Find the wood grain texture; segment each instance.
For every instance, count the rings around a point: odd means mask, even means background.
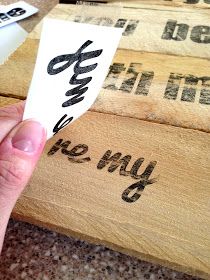
[[[209,9],[182,9],[171,6],[163,7],[154,4],[149,8],[145,6],[139,9],[121,9],[121,14],[117,14],[118,9],[96,7],[86,9],[86,16],[93,14],[93,20],[101,24],[99,18],[105,16],[112,25],[124,18],[128,27],[130,20],[140,20],[140,23],[131,35],[123,37],[103,87],[97,100],[91,110],[48,142],[38,166],[26,190],[19,200],[13,213],[15,217],[54,229],[60,232],[89,240],[132,255],[208,279],[210,278],[210,190],[209,186],[210,174],[210,139],[209,135],[210,127],[210,74],[209,45],[192,44],[189,34],[184,42],[171,40],[167,47],[163,41],[158,42],[160,33],[168,19],[173,19],[182,24],[188,24],[191,31],[195,25],[209,25]],[[0,107],[17,101],[9,96],[25,99],[33,72],[40,36],[41,24],[39,24],[24,43],[0,69],[0,96]],[[68,20],[75,19],[80,20],[85,18],[81,8],[70,5],[59,5],[49,13],[49,17]],[[115,154],[114,158],[108,159]]]
[[[210,7],[210,1],[208,0],[170,0],[172,1],[164,0],[120,0],[122,1],[114,0],[108,0],[103,2],[106,2],[112,5],[118,5],[126,7],[133,7],[137,8],[142,5],[154,5],[161,6],[163,5],[169,7],[175,7],[188,8],[192,8],[209,9]],[[97,0],[90,0],[90,2],[94,2]],[[72,0],[68,1],[71,2],[71,1]]]
[[[207,133],[145,122],[136,119],[92,112],[88,112],[83,116],[48,142],[43,155],[27,189],[19,201],[14,211],[14,216],[24,220],[50,227],[64,233],[81,237],[97,243],[104,244],[108,246],[149,261],[157,262],[170,267],[209,279],[210,275],[210,260],[209,256],[210,240],[209,230],[210,226],[210,205],[209,201],[210,191],[209,187],[210,173],[209,169],[210,159],[209,153],[210,139]],[[129,186],[140,181],[123,172],[122,164],[112,172],[108,172],[111,162],[101,169],[97,168],[98,164],[107,150],[112,150],[112,154],[122,152],[122,157],[130,155],[131,159],[125,171],[130,171],[135,161],[140,158],[145,160],[138,171],[139,175],[143,173],[150,162],[158,162],[149,178],[154,182],[146,186],[140,198],[133,203],[129,203],[122,199],[122,194]],[[89,148],[85,154],[75,157],[70,156],[72,149],[80,144]],[[58,150],[52,155],[52,146],[60,139],[71,142],[68,147]],[[90,156],[90,161],[83,161]],[[51,156],[47,155],[51,149]],[[79,159],[82,163],[75,163]],[[81,146],[77,153],[82,150]]]
[[[174,8],[168,9],[168,7],[160,6],[154,10],[152,6],[145,7],[143,4],[139,9],[125,8],[113,8],[113,6],[86,6],[85,8],[79,5],[65,5],[59,4],[48,15],[48,17],[81,22],[111,26],[120,25],[124,27],[125,31],[118,48],[140,51],[164,53],[176,55],[210,58],[210,41],[209,37],[210,29],[210,10],[196,10],[188,9],[186,10]],[[36,39],[40,39],[40,32],[42,25],[42,21],[30,35],[30,38]],[[182,24],[178,33],[175,25],[177,24]],[[199,27],[201,30],[197,31]],[[198,35],[200,31],[202,34]],[[204,29],[201,28],[202,25]]]
[[[144,53],[121,50],[119,50],[114,59],[112,67],[105,82],[98,99],[91,109],[95,111],[132,117],[149,121],[202,130],[210,132],[210,60],[191,58],[187,58],[149,53]],[[206,77],[205,85],[198,81],[196,77]],[[122,63],[123,71],[116,74],[116,69]],[[205,91],[205,98],[202,97]]]
[[[209,132],[210,130],[210,60],[197,58],[189,58],[160,54],[118,50],[113,61],[112,67],[96,102],[90,110],[100,112],[132,117],[155,122],[196,129]],[[25,42],[0,69],[1,73],[0,78],[0,93],[6,96],[14,96],[24,99],[27,94],[33,73],[39,41],[35,39],[28,38]],[[121,71],[118,69],[116,65],[121,65]]]
[[[4,107],[5,106],[14,104],[18,102],[20,100],[13,98],[7,98],[0,96],[0,107]]]

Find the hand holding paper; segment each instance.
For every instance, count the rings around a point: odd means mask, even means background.
[[[0,182],[0,209],[2,214],[0,220],[0,252],[1,249],[7,223],[11,212],[17,199],[24,188],[33,171],[44,146],[46,136],[44,126],[47,130],[47,137],[49,138],[87,111],[95,100],[99,92],[104,80],[113,56],[115,52],[122,33],[121,29],[83,24],[49,19],[44,21],[43,29],[35,69],[28,96],[23,119],[36,119],[34,120],[20,122],[22,116],[23,104],[12,106],[4,109],[0,111],[1,126],[2,126],[0,138],[0,170],[2,174]]]
[[[75,120],[89,109],[95,100],[101,88],[111,62],[122,34],[122,29],[110,27],[98,26],[51,19],[44,20],[40,44],[35,69],[28,96],[23,119],[33,118],[40,122],[47,130],[47,135],[48,139],[67,125]]]
[[[0,108],[0,254],[7,224],[12,210],[18,198],[25,187],[30,177],[31,176],[44,147],[46,138],[45,129],[38,123],[32,120],[23,122],[21,122],[24,106],[24,102],[20,102],[6,107]]]

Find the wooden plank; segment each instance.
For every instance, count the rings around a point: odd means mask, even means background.
[[[133,117],[145,120],[202,130],[210,133],[210,60],[197,58],[189,58],[160,54],[118,50],[115,57],[104,85],[96,102],[91,109],[95,111]],[[33,72],[39,40],[35,39],[27,39],[25,43],[14,54],[4,66],[0,67],[0,92],[8,96],[18,96],[24,99],[27,94]]]
[[[147,31],[150,32],[149,24],[163,29],[168,19],[176,19],[178,24],[190,24],[190,30],[185,41],[168,40],[176,45],[177,53],[170,46],[164,47],[164,40],[150,43],[156,48],[152,53],[148,43],[143,43],[145,50],[140,46],[137,51],[128,50],[133,44],[137,46],[140,35],[137,26],[132,34],[123,37],[120,47],[116,54],[103,88],[97,101],[89,112],[48,142],[38,167],[28,187],[15,208],[13,215],[24,220],[53,228],[61,232],[90,240],[132,255],[208,279],[210,278],[210,206],[209,201],[210,191],[209,187],[210,172],[209,167],[210,159],[209,150],[210,144],[209,131],[210,125],[209,98],[210,94],[209,49],[206,53],[200,44],[189,44],[190,33],[196,25],[209,25],[209,10],[182,10],[171,7],[164,8],[156,5],[155,12],[152,7],[137,9],[122,9],[121,16],[117,15],[118,8],[111,13],[109,8],[94,8],[93,22],[104,16],[114,25],[118,22],[119,18],[124,18],[127,26],[131,20],[141,17],[142,23],[147,23]],[[0,69],[0,95],[11,96],[25,99],[33,71],[39,41],[41,24]],[[59,5],[50,13],[50,17],[79,20],[78,16],[86,21],[80,7]],[[121,161],[108,162],[102,159],[106,152],[107,157],[117,153],[116,159],[121,156]],[[0,97],[0,106],[16,100]],[[155,33],[156,29],[151,28],[150,37],[159,38]],[[61,148],[57,143],[61,138],[65,143]],[[172,125],[196,129],[196,130],[173,127]],[[86,8],[87,15],[91,16],[90,9]],[[153,122],[165,123],[170,125],[157,124]]]
[[[17,103],[19,100],[14,98],[7,98],[0,96],[0,107],[1,107]]]
[[[91,110],[107,113],[132,117],[155,122],[169,124],[182,127],[186,127],[210,132],[210,60],[205,60],[156,54],[152,54],[119,50],[116,55],[100,95]],[[200,82],[197,81],[201,78]]]
[[[209,232],[210,224],[209,184],[210,176],[209,164],[210,160],[209,150],[210,144],[209,134],[203,132],[146,122],[130,118],[92,112],[89,112],[50,140],[47,144],[43,155],[28,187],[18,202],[13,215],[24,220],[55,229],[60,232],[84,238],[93,242],[99,243],[146,260],[159,263],[182,271],[208,279],[210,275],[210,236]],[[116,154],[114,162],[106,160],[104,155],[108,156]],[[131,186],[140,188],[139,195],[136,189],[127,195]],[[59,147],[59,139],[63,139],[63,147]],[[119,156],[124,159],[120,162],[116,160]],[[1,97],[1,105],[6,103]],[[136,191],[136,196],[131,198]]]
[[[106,2],[112,5],[118,5],[126,7],[133,7],[137,8],[141,5],[143,4],[148,6],[149,5],[153,5],[162,6],[162,5],[170,7],[172,6],[173,7],[190,8],[209,9],[210,7],[210,1],[208,0],[163,0],[132,0],[120,0],[122,1],[114,0],[108,0],[103,2]],[[90,0],[90,2],[94,2],[98,0]],[[68,1],[71,2],[73,1]]]
[[[119,48],[140,51],[164,53],[176,55],[201,57],[206,58],[210,58],[210,14],[209,10],[199,10],[194,11],[190,9],[183,11],[183,9],[171,8],[170,10],[166,7],[162,6],[154,10],[152,5],[147,8],[143,5],[142,5],[141,9],[123,8],[119,9],[108,6],[86,6],[84,13],[84,8],[79,5],[65,5],[59,4],[48,15],[48,17],[95,24],[115,26],[122,26],[126,28],[120,43]],[[29,36],[31,39],[39,39],[42,21]]]

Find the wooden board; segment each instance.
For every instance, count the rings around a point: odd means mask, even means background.
[[[13,104],[17,103],[19,100],[14,98],[7,98],[0,96],[0,107],[2,107]]]
[[[119,48],[131,50],[164,53],[176,55],[210,58],[210,10],[195,10],[190,9],[183,11],[183,9],[171,8],[170,10],[166,7],[161,6],[157,9],[154,10],[152,6],[146,8],[142,4],[141,9],[123,8],[120,9],[115,6],[115,10],[112,6],[86,6],[85,8],[78,5],[65,5],[59,4],[47,15],[52,18],[58,18],[66,20],[96,24],[114,26],[121,26],[125,28],[124,34],[120,43]],[[42,26],[41,22],[35,29],[30,38],[37,39],[40,37],[40,31]]]
[[[171,55],[125,50],[118,50],[115,57],[98,99],[91,109],[98,112],[108,113],[138,118],[144,120],[184,127],[210,132],[210,59],[192,58]],[[36,58],[40,35],[40,29],[36,28],[26,41],[11,57],[0,69],[1,73],[0,78],[0,94],[7,96],[12,96],[24,99],[28,91]],[[53,13],[60,11],[63,6],[59,6]],[[7,77],[11,77],[9,84]]]
[[[120,5],[126,7],[133,7],[138,8],[140,4],[141,6],[142,4],[147,5],[154,5],[161,6],[163,5],[169,7],[173,7],[192,8],[196,8],[209,9],[210,7],[210,1],[208,0],[132,0],[120,0],[122,1],[114,0],[106,0],[108,1],[103,1],[106,2],[112,5]],[[90,2],[94,2],[98,0],[90,0]],[[68,1],[71,2],[71,1],[72,0]]]
[[[210,65],[209,54],[200,46],[189,45],[189,38],[177,45],[176,54],[170,46],[166,48],[163,41],[156,43],[154,52],[147,43],[143,52],[139,45],[137,50],[131,50],[132,34],[123,38],[112,64],[108,75],[97,101],[88,113],[61,132],[48,142],[39,164],[27,189],[18,202],[13,214],[15,217],[98,243],[141,258],[145,260],[159,263],[206,279],[210,279],[210,206],[209,202],[210,158],[209,150],[210,146],[209,126],[210,114]],[[39,41],[41,25],[39,25],[26,41],[0,69],[0,96],[0,106],[17,101],[14,97],[25,99],[32,75]],[[156,6],[155,12],[150,8],[140,9],[145,17],[145,22],[159,24],[172,15],[177,15],[179,22],[188,22],[191,27],[193,21],[209,23],[209,11],[188,9],[182,13],[183,9]],[[141,13],[135,9],[122,9],[122,14],[117,16],[117,9],[95,7],[92,11],[88,8],[85,12],[94,14],[93,21],[109,12],[109,18],[115,18],[117,23],[119,18],[132,19],[135,14],[137,18]],[[58,5],[48,16],[65,19],[78,19],[78,14],[84,19],[84,14],[79,14],[81,8],[70,5]]]
[[[199,275],[207,279],[210,275],[210,262],[209,258],[210,238],[209,232],[210,224],[209,184],[210,176],[210,157],[209,153],[210,141],[209,135],[203,132],[150,123],[130,118],[92,112],[89,112],[48,142],[38,167],[27,189],[19,201],[14,211],[14,216],[30,222],[41,224],[65,233],[82,237],[97,243],[103,244],[146,260],[157,262],[186,272]],[[138,194],[131,199],[136,189],[128,195],[126,194],[133,184],[140,186],[140,182],[146,186]],[[123,161],[105,161],[105,153],[107,159],[117,153],[122,153],[114,156],[124,158],[124,168]],[[83,155],[71,157],[82,151]],[[136,166],[142,162],[139,170]],[[63,147],[59,146],[59,140]]]

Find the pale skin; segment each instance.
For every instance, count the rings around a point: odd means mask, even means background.
[[[44,147],[46,139],[46,133],[44,128],[35,120],[28,120],[21,122],[24,109],[24,101],[13,105],[1,108],[0,109],[0,252],[1,252],[6,229],[10,215],[15,204],[21,193],[24,189],[33,172]]]

